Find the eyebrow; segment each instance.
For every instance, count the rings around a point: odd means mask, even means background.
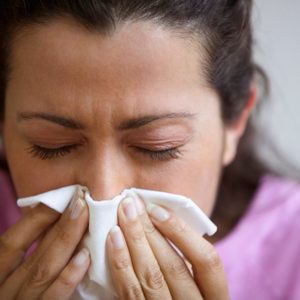
[[[144,126],[152,122],[160,120],[169,119],[190,119],[195,118],[196,114],[185,112],[179,112],[177,113],[171,113],[152,115],[148,115],[141,117],[130,119],[122,122],[117,128],[120,130],[126,130],[139,128]],[[83,124],[71,118],[46,113],[28,112],[22,112],[24,113],[19,113],[17,117],[18,121],[35,120],[43,120],[51,122],[59,125],[69,129],[77,130],[81,130],[87,128]]]
[[[83,129],[86,127],[84,125],[79,122],[67,117],[63,117],[58,115],[55,115],[44,113],[28,112],[18,113],[17,119],[18,121],[37,120],[43,120],[48,121],[52,123],[54,123],[69,129],[78,130]]]
[[[139,128],[148,124],[155,121],[167,119],[190,119],[194,118],[196,114],[189,113],[185,112],[180,112],[176,113],[172,113],[153,115],[149,115],[139,118],[135,118],[122,122],[118,127],[118,129],[122,130],[126,130]]]

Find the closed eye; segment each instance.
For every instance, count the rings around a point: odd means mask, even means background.
[[[69,154],[74,150],[80,146],[79,144],[76,144],[72,145],[67,145],[57,148],[48,148],[37,145],[33,145],[28,148],[27,150],[33,157],[37,157],[43,160],[51,159],[55,158],[59,158]]]
[[[134,147],[136,150],[137,151],[149,157],[154,160],[163,161],[169,160],[172,159],[179,159],[182,153],[178,147],[168,148],[170,149],[156,150],[151,150],[143,148],[138,147]]]
[[[39,145],[34,145],[30,146],[27,150],[33,157],[37,157],[43,160],[59,158],[63,157],[71,153],[72,151],[77,149],[81,145],[77,144],[67,145],[61,147],[55,148],[49,148],[43,147]],[[136,151],[148,157],[153,160],[160,161],[165,161],[173,159],[177,159],[181,157],[182,151],[177,147],[159,150],[152,150],[144,148],[138,147],[133,147]]]

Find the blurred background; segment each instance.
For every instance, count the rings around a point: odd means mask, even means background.
[[[259,65],[263,67],[269,77],[271,85],[270,95],[266,102],[258,113],[257,119],[260,136],[257,144],[259,152],[265,160],[277,169],[287,174],[291,174],[300,177],[300,65],[300,0],[254,0],[253,26],[254,26],[256,46],[255,49],[255,58]]]

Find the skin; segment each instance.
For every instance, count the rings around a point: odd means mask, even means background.
[[[222,122],[218,94],[207,83],[204,74],[205,53],[201,47],[171,32],[149,22],[123,24],[110,37],[88,31],[72,20],[60,19],[41,25],[33,25],[19,31],[13,42],[11,53],[12,71],[7,89],[5,117],[3,124],[3,137],[8,162],[18,197],[25,197],[68,185],[79,183],[88,187],[94,199],[110,199],[129,186],[152,189],[181,194],[191,198],[210,216],[213,208],[221,169],[233,160],[238,142],[244,130],[250,112],[248,107],[236,123],[228,126]],[[181,299],[187,293],[186,284],[190,286],[190,299],[227,299],[226,279],[220,261],[212,245],[194,232],[171,212],[168,220],[158,221],[153,215],[157,208],[147,214],[143,206],[136,204],[140,214],[136,216],[136,207],[129,205],[124,211],[122,204],[119,209],[120,234],[112,233],[108,241],[111,252],[110,262],[120,299],[127,299],[136,295],[136,299]],[[74,258],[69,262],[87,226],[88,211],[84,202],[79,195],[68,210],[60,217],[44,207],[38,207],[25,214],[24,218],[1,238],[0,246],[4,253],[0,258],[2,268],[0,296],[10,299],[18,295],[31,300],[38,297],[68,299],[76,285],[80,282],[89,265],[89,257],[83,253],[86,258],[81,265],[74,263]],[[25,263],[21,263],[22,252],[46,229],[50,227],[36,251]],[[67,151],[59,150],[59,155],[45,160],[32,150],[36,147],[54,149],[66,147]],[[194,276],[166,241],[167,236],[182,251],[193,268]],[[176,148],[171,155],[156,152]],[[21,238],[19,228],[28,233]],[[11,263],[18,258],[21,262],[16,266]],[[118,247],[122,240],[126,241],[122,248]],[[125,211],[129,212],[133,218],[127,218]]]

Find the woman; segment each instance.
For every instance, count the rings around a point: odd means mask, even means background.
[[[194,200],[219,225],[219,235],[209,242],[200,237],[172,213],[157,207],[147,214],[142,207],[126,202],[119,207],[119,230],[111,232],[108,242],[111,269],[118,294],[121,299],[257,299],[296,299],[300,292],[296,284],[295,256],[299,242],[288,248],[291,262],[284,265],[290,276],[285,285],[265,279],[271,268],[264,269],[261,264],[272,247],[272,258],[279,258],[276,247],[287,241],[285,232],[295,230],[294,221],[299,205],[300,190],[296,183],[269,176],[260,181],[265,171],[255,160],[250,148],[251,126],[247,123],[256,98],[254,76],[256,68],[252,60],[250,16],[252,1],[239,0],[215,1],[79,1],[22,1],[14,0],[1,5],[1,78],[2,134],[7,163],[16,196],[9,196],[8,179],[2,175],[7,191],[1,194],[2,207],[1,214],[6,215],[16,209],[13,197],[25,197],[60,187],[78,183],[88,187],[95,199],[109,199],[131,186],[183,194]],[[13,226],[13,215],[2,226],[9,227],[1,237],[0,299],[69,299],[89,267],[89,256],[86,250],[77,247],[87,227],[88,212],[84,201],[79,196],[61,217],[41,205],[26,214]],[[276,219],[269,216],[263,208],[264,219],[270,221],[264,236],[256,233],[262,222],[251,214],[272,197],[270,190],[281,198],[271,204],[277,212],[282,210],[277,202],[283,204],[288,212],[282,236],[274,242],[272,233],[276,227]],[[184,254],[192,266],[192,273],[164,238],[170,239]],[[23,254],[37,238],[40,244],[29,258],[23,260]],[[228,283],[216,248],[221,255],[228,278]],[[260,247],[267,236],[271,247]],[[224,167],[229,166],[236,156],[236,162],[223,172]],[[244,214],[251,200],[251,209]],[[245,254],[251,263],[245,262]],[[252,248],[247,244],[253,240]]]

